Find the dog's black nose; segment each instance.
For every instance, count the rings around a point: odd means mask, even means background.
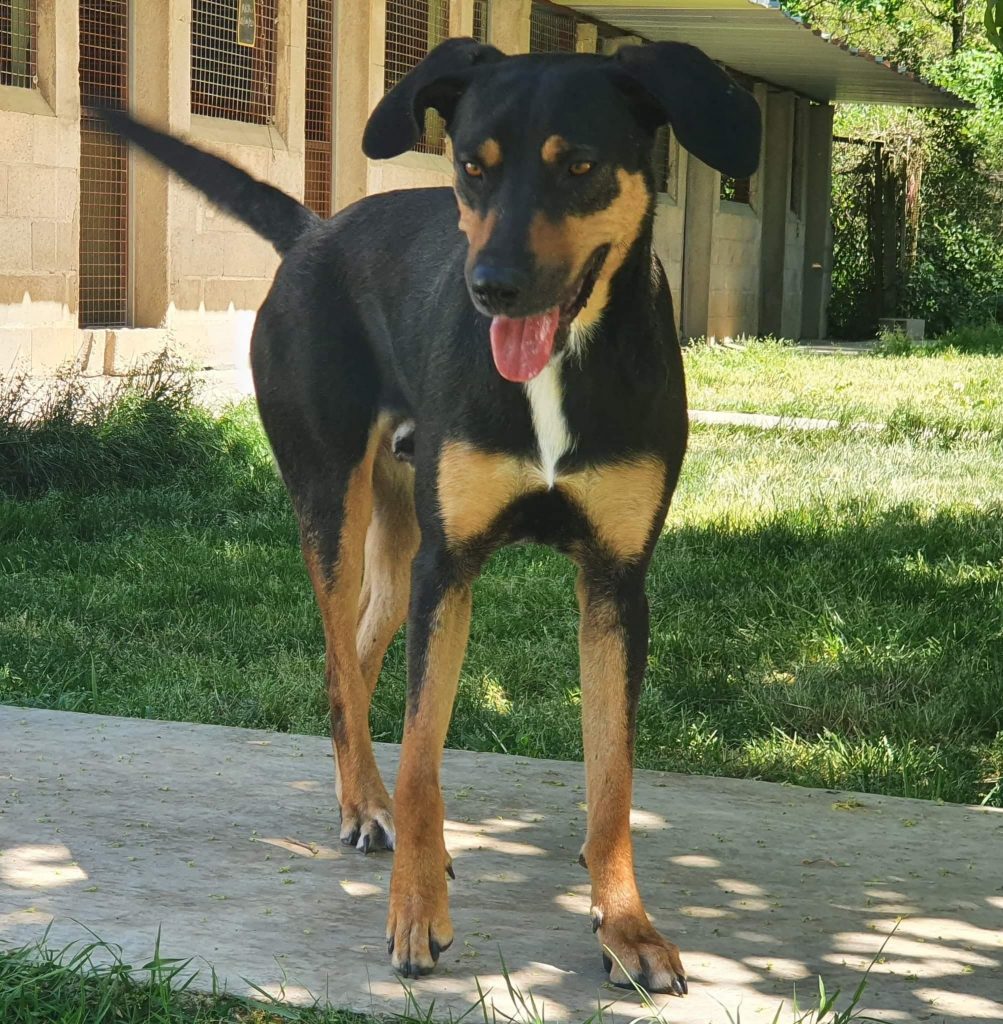
[[[470,290],[476,302],[486,312],[493,314],[507,314],[518,304],[521,293],[519,272],[510,268],[499,267],[489,264],[480,264],[474,267],[470,275]]]

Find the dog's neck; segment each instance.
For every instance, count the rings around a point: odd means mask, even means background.
[[[588,362],[590,349],[622,342],[636,347],[642,340],[633,335],[621,338],[612,325],[618,322],[637,324],[637,310],[652,308],[661,274],[656,275],[652,245],[652,229],[649,221],[610,281],[609,297],[600,317],[584,328],[573,324],[565,350],[548,365],[545,370],[525,386],[538,452],[538,464],[549,487],[554,487],[558,478],[557,466],[563,456],[576,448],[577,439],[566,418],[563,370],[562,363],[569,359],[584,363]],[[626,302],[633,306],[633,317],[618,317],[618,307]]]

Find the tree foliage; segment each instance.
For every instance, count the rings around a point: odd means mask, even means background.
[[[855,335],[873,330],[878,315],[923,316],[933,332],[968,322],[984,322],[1000,316],[1000,294],[1003,290],[1003,57],[998,50],[1003,19],[1003,0],[956,0],[792,0],[791,7],[809,23],[869,52],[905,66],[972,103],[970,110],[938,110],[846,105],[837,107],[835,135],[879,145],[885,173],[900,173],[905,210],[897,287],[881,289],[881,268],[874,265],[880,247],[868,242],[873,228],[874,156],[866,145],[836,145],[833,210],[835,259],[830,309],[832,329]],[[875,309],[874,294],[880,294],[895,307]],[[916,196],[906,194],[921,180]]]
[[[1003,53],[1003,0],[988,0],[985,18],[985,27],[988,41],[999,51]]]

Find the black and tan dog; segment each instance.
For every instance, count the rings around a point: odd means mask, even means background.
[[[683,994],[687,985],[677,949],[650,925],[636,885],[629,823],[635,714],[649,644],[645,574],[683,459],[688,427],[683,373],[666,276],[652,252],[653,186],[650,164],[655,131],[666,122],[694,155],[730,176],[748,176],[759,162],[760,122],[756,101],[701,53],[680,43],[626,48],[613,57],[567,55],[510,57],[471,40],[453,39],[436,48],[379,103],[366,127],[363,148],[371,158],[391,158],[417,143],[429,107],[444,116],[455,156],[455,189],[418,189],[368,197],[323,223],[291,198],[222,161],[117,113],[106,115],[112,126],[268,239],[285,257],[253,330],[252,363],[260,413],[300,523],[302,546],[325,625],[329,693],[343,841],[362,850],[395,849],[386,935],[394,966],[407,976],[427,973],[454,938],[448,910],[440,761],[468,634],[472,581],[495,548],[525,539],[553,545],[579,564],[581,693],[589,822],[582,857],[592,880],[592,920],[612,981]],[[408,618],[408,700],[399,774],[393,806],[375,763],[367,718],[385,649]]]

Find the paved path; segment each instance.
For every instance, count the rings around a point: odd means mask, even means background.
[[[338,846],[330,747],[322,738],[0,707],[0,947],[33,940],[52,922],[50,945],[82,936],[84,924],[139,964],[149,955],[159,926],[164,955],[197,956],[212,964],[232,991],[250,994],[249,980],[296,1002],[319,996],[337,1006],[386,1011],[404,1008],[402,986],[389,970],[382,937],[390,860],[387,854],[364,856]],[[654,920],[683,947],[692,987],[687,999],[660,998],[666,1021],[690,1024],[769,1021],[796,981],[804,997],[816,989],[815,974],[847,993],[901,915],[907,915],[873,973],[866,1004],[890,1022],[1003,1020],[1003,812],[739,781],[643,772],[638,775],[633,819],[642,887]],[[500,971],[499,950],[518,987],[544,1005],[547,1021],[583,1021],[603,1002],[614,1020],[627,1021],[640,1013],[637,1001],[603,986],[599,953],[588,925],[588,888],[576,858],[582,837],[584,792],[580,765],[449,751],[444,763],[448,845],[458,874],[450,889],[457,939],[433,976],[410,985],[420,1007],[435,1001],[437,1020],[460,1014],[476,997],[476,978],[500,1011],[513,1012]],[[397,748],[382,745],[377,754],[388,782],[394,777]]]

